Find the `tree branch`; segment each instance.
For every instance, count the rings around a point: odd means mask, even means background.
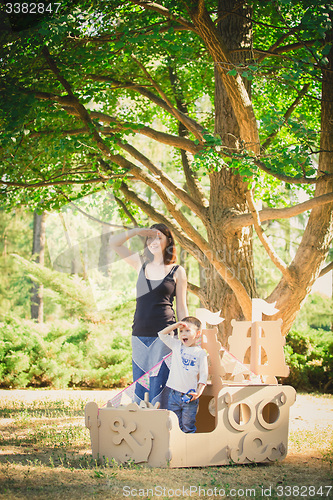
[[[198,182],[196,174],[191,170],[188,156],[184,150],[181,150],[181,158],[187,186],[190,193],[198,202],[202,207],[208,207],[209,203],[199,182]],[[178,78],[176,64],[173,67],[171,61],[168,66],[171,86],[173,90],[174,96],[178,110],[188,116],[188,110],[183,94],[182,90],[178,84]],[[181,137],[188,137],[188,131],[184,125],[180,122],[178,122],[178,135]]]
[[[184,150],[180,150],[182,163],[186,181],[186,185],[188,189],[192,196],[194,196],[198,203],[204,208],[209,208],[209,202],[200,183],[197,179],[190,167],[190,163],[188,157],[189,152]],[[204,223],[206,222],[202,219]]]
[[[284,174],[280,174],[271,170],[267,167],[263,161],[259,160],[259,158],[254,158],[253,160],[254,164],[258,166],[262,170],[272,176],[284,182],[291,184],[297,184],[312,185],[322,181],[326,180],[332,176],[329,174],[323,174],[317,177],[308,178],[304,177],[292,177]]]
[[[104,181],[100,178],[92,178],[94,179],[82,180],[68,180],[48,181],[44,181],[27,183],[12,181],[6,181],[0,178],[0,184],[7,186],[18,187],[30,188],[34,188],[46,186],[55,186],[59,185],[78,184],[102,183]]]
[[[201,131],[201,126],[199,131],[193,124],[192,121],[188,120],[186,116],[181,113],[173,106],[171,102],[163,91],[157,83],[151,76],[142,63],[132,55],[133,61],[139,66],[146,76],[147,78],[152,84],[156,90],[168,105],[170,109],[170,113],[186,127],[201,143],[204,142]]]
[[[331,262],[326,266],[322,269],[318,277],[321,277],[325,275],[330,272],[333,268],[333,261]]]
[[[68,95],[64,96],[49,92],[38,91],[28,90],[20,86],[19,90],[24,93],[27,94],[31,94],[38,99],[46,101],[55,102],[64,106],[73,105],[73,99],[69,96]]]
[[[122,166],[126,166],[131,174],[137,179],[142,181],[147,185],[151,187],[164,203],[167,209],[177,222],[192,240],[201,248],[207,245],[207,242],[188,220],[178,207],[175,202],[171,200],[162,183],[158,180],[135,165],[120,157],[121,159]],[[121,155],[117,155],[117,158],[113,160],[117,163],[117,159]]]
[[[333,192],[312,198],[312,199],[293,206],[276,209],[268,208],[262,210],[258,212],[259,216],[261,222],[278,219],[287,219],[296,216],[314,208],[332,202],[333,200]],[[227,231],[234,231],[243,227],[249,226],[253,224],[253,218],[252,214],[243,214],[237,216],[231,220],[226,222],[224,228]]]
[[[268,50],[268,52],[274,52],[284,40],[293,34],[293,29],[292,29],[287,32],[281,35],[278,39]],[[262,54],[257,60],[257,64],[258,63],[262,62],[265,58],[266,56]]]
[[[76,40],[82,44],[91,43],[102,45],[111,42],[115,42],[121,39],[121,36],[114,36],[114,34],[105,34],[100,36],[84,37],[79,38],[71,36],[68,37],[69,40]],[[134,33],[144,34],[147,35],[153,31],[151,28],[156,25],[160,25],[159,33],[164,33],[170,31],[170,24],[167,20],[163,20],[163,21],[149,25],[149,29],[144,30],[137,29]],[[181,24],[173,23],[172,28],[176,31],[180,32],[183,31],[195,31]],[[123,49],[118,49],[112,53],[120,52]],[[132,34],[133,38],[136,36]],[[127,34],[130,35],[131,31]]]
[[[194,144],[192,140],[157,131],[146,126],[135,128],[134,124],[129,125],[123,124],[116,118],[100,112],[93,111],[85,116],[83,121],[88,125],[87,129],[75,129],[68,132],[74,134],[79,134],[85,131],[91,131],[92,126],[95,132],[94,138],[102,147],[101,151],[108,155],[109,150],[105,145],[98,133],[95,129],[93,124],[92,119],[96,119],[105,123],[109,123],[115,124],[123,130],[130,129],[134,130],[138,133],[151,138],[159,142],[185,150],[195,154],[201,150],[201,147]],[[37,99],[51,101],[60,104],[67,113],[73,116],[78,116],[82,118],[80,110],[76,106],[73,100],[70,96],[60,96],[56,94],[36,91],[34,92],[29,91],[28,93],[33,93]],[[193,119],[180,112],[177,112],[179,116],[175,117],[179,120],[189,129],[194,133],[196,129],[196,136],[202,138],[202,134],[203,128]],[[168,103],[163,104],[163,100],[155,97],[153,93],[149,93],[150,97],[154,96],[154,102],[165,109],[174,116],[174,114]],[[103,133],[115,133],[111,128],[109,132],[106,128]],[[143,95],[142,91],[139,92]],[[25,89],[21,89],[26,92]]]
[[[319,63],[318,59],[317,59],[315,54],[311,51],[305,43],[305,42],[301,40],[299,35],[297,31],[299,30],[295,30],[294,33],[295,37],[297,38],[301,48],[306,48],[311,55],[312,58],[318,63]],[[283,15],[282,16],[281,10],[277,4],[275,3],[273,6],[278,15],[286,27],[290,30],[290,28],[286,20]]]
[[[90,78],[95,81],[110,83],[114,84],[113,88],[127,88],[131,89],[145,97],[158,106],[166,111],[172,115],[170,107],[163,99],[152,92],[151,92],[145,88],[150,86],[148,85],[146,86],[137,84],[132,82],[124,82],[122,83],[116,80],[110,75],[102,76],[89,74],[86,78]],[[178,112],[182,115],[184,120],[189,120],[192,124],[198,131],[203,132],[203,127],[197,122],[186,114],[179,110]]]
[[[167,174],[157,167],[146,157],[130,144],[125,144],[118,140],[118,145],[124,150],[128,152],[131,156],[139,161],[149,170],[153,173],[160,182],[180,200],[188,207],[200,218],[204,224],[208,224],[206,211],[204,207],[200,204],[195,201],[185,190],[177,186]]]
[[[286,45],[285,46],[273,48],[275,44],[267,50],[259,49],[253,49],[254,54],[261,54],[257,61],[259,63],[263,61],[266,57],[273,56],[278,56],[291,51],[296,50],[305,46],[310,47],[319,41],[323,41],[320,39],[316,40],[309,40]]]
[[[91,215],[83,210],[79,207],[73,202],[70,199],[66,194],[61,191],[61,193],[69,202],[70,206],[72,206],[72,207],[83,215],[90,220],[94,221],[103,226],[118,228],[125,229],[129,229],[131,228],[127,226],[114,224],[103,221]]]
[[[81,104],[79,100],[74,94],[70,85],[67,81],[61,74],[56,64],[52,58],[48,49],[47,46],[43,46],[42,52],[50,68],[58,80],[66,90],[68,95],[66,96],[69,102],[77,112],[82,121],[86,124],[93,136],[93,137],[99,148],[106,156],[109,156],[110,151],[100,136],[95,127],[88,112],[85,107]]]
[[[149,174],[145,172],[140,168],[119,154],[109,154],[109,159],[116,164],[127,171],[127,173],[132,174],[136,179],[140,180],[153,189],[163,202],[170,213],[178,223],[187,233],[200,248],[202,244],[207,246],[207,243],[204,239],[177,207],[175,202],[171,200],[162,183]]]
[[[196,285],[193,284],[189,282],[188,281],[187,286],[188,290],[201,300],[202,300],[202,293],[201,288]]]
[[[290,282],[291,278],[287,265],[280,258],[276,253],[262,229],[260,222],[260,218],[258,212],[255,207],[253,199],[252,190],[248,190],[246,193],[246,197],[249,208],[253,218],[253,224],[255,228],[257,234],[268,255],[274,264],[277,268],[283,275],[288,282]]]
[[[31,131],[28,135],[29,138],[33,138],[51,134],[59,134],[63,136],[68,136],[66,135],[72,136],[84,134],[89,133],[89,131],[88,127],[81,127],[83,128],[78,128],[65,130],[53,129],[47,129],[39,131]]]
[[[167,9],[161,5],[154,2],[142,0],[130,0],[131,3],[138,5],[142,7],[146,10],[150,10],[154,11],[171,20],[179,23],[187,29],[195,32],[195,27],[187,20],[181,16],[176,17]]]
[[[134,124],[123,123],[115,118],[100,112],[94,112],[94,111],[89,114],[92,119],[96,119],[105,123],[111,123],[116,125],[116,128],[108,127],[99,128],[99,132],[104,135],[113,135],[120,130],[131,130],[136,133],[151,138],[157,142],[188,151],[193,154],[196,154],[203,149],[202,147],[195,145],[194,142],[188,139],[161,132],[146,126],[138,126]],[[37,132],[32,132],[28,135],[31,137],[38,137],[42,135],[46,135],[51,133],[60,134],[64,136],[69,135],[77,135],[91,133],[88,127],[83,128],[65,130],[45,130]],[[66,106],[62,108],[71,116],[79,116],[79,113],[74,108]]]
[[[136,133],[150,138],[160,143],[164,144],[183,150],[191,152],[193,154],[197,154],[202,148],[194,144],[194,142],[188,139],[176,136],[155,130],[149,127],[145,126],[136,128],[137,127],[133,124],[125,125],[127,124],[122,125],[118,121],[119,125],[116,129],[110,128],[105,128],[101,129],[101,133],[106,134],[113,134],[120,130],[132,130]],[[93,111],[92,116],[95,115]]]

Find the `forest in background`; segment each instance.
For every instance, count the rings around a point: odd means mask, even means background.
[[[189,280],[188,286],[205,307],[220,310],[226,319],[218,328],[218,339],[225,345],[231,332],[231,319],[251,320],[252,297],[261,297],[280,310],[273,319],[282,319],[282,333],[286,335],[318,277],[330,271],[333,265],[327,258],[333,234],[333,164],[332,160],[333,72],[333,9],[323,0],[198,0],[147,2],[143,0],[66,0],[56,10],[40,6],[40,16],[28,13],[18,17],[17,9],[2,8],[3,34],[0,38],[1,53],[0,80],[2,134],[0,138],[0,204],[7,210],[23,205],[33,210],[57,211],[62,207],[104,190],[112,195],[126,216],[126,225],[140,225],[147,220],[166,223],[173,231],[178,244],[201,265],[200,283]],[[265,250],[262,261],[269,259],[274,263],[274,285],[264,297],[258,285],[262,266],[254,268],[253,245],[257,237]],[[290,250],[270,238],[270,230],[278,224],[283,235],[292,227],[288,222],[302,213],[306,221],[296,235],[290,236]]]
[[[55,271],[47,245],[53,238],[47,238],[44,267],[38,264],[33,254],[34,214],[23,208],[8,213],[1,211],[0,216],[0,334],[0,386],[5,388],[44,387],[64,388],[69,387],[107,388],[123,386],[131,382],[131,348],[130,344],[131,326],[135,304],[134,290],[135,276],[126,273],[126,266],[112,261],[109,266],[103,265],[94,269],[74,274]],[[290,367],[290,376],[282,381],[303,390],[327,392],[333,392],[332,375],[333,369],[332,312],[331,298],[315,291],[308,297],[287,337],[285,350],[287,363]],[[265,296],[278,278],[274,273],[274,267],[260,250],[260,245],[255,245],[255,261],[259,278],[257,285]],[[273,225],[270,229],[272,239],[281,246],[281,251],[290,251],[297,227],[288,227],[284,234]],[[41,321],[31,319],[31,304],[36,283],[42,285],[43,301],[43,317]],[[186,256],[179,246],[178,253],[192,281],[200,282],[199,267],[191,256]],[[92,291],[92,284],[97,282],[108,285],[103,292],[114,300],[100,303]],[[103,235],[102,225],[97,224],[101,235],[95,239],[94,253],[101,254]],[[195,308],[200,305],[194,294],[188,293],[190,314],[195,314]],[[80,224],[86,227],[84,234],[89,234],[90,219],[80,213]],[[89,253],[89,245],[81,245],[83,261],[88,262],[84,255]],[[112,284],[122,285],[116,292]]]
[[[135,275],[108,252],[108,233],[120,227],[165,222],[173,231],[178,245],[178,260],[187,270],[190,312],[200,303],[227,318],[218,328],[218,339],[227,347],[232,319],[251,320],[252,298],[262,297],[280,311],[271,319],[282,319],[282,333],[287,336],[286,356],[292,371],[287,381],[305,389],[332,390],[331,301],[317,293],[309,295],[318,277],[332,272],[333,200],[333,47],[333,7],[321,0],[197,0],[149,2],[142,0],[65,0],[56,10],[40,4],[40,15],[0,6],[3,30],[0,34],[1,63],[0,68],[0,169],[1,245],[1,378],[3,386],[75,386],[98,387],[127,383],[130,373],[130,329],[133,312]],[[139,251],[143,241],[130,242]]]

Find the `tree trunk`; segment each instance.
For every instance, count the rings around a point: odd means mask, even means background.
[[[223,231],[224,223],[228,218],[247,211],[247,206],[245,202],[245,193],[242,180],[230,172],[224,170],[211,175],[211,183],[210,218],[211,225],[207,231],[208,240],[215,255],[219,256],[245,288],[251,298],[256,296],[256,291],[253,267],[252,226],[242,228],[236,231]],[[243,320],[244,318],[241,307],[234,293],[221,277],[209,267],[206,271],[206,279],[207,283],[206,296],[210,308],[224,311],[225,322],[220,326],[220,334],[221,340],[225,346],[231,331],[231,319]],[[232,184],[237,189],[232,189]]]
[[[109,241],[113,234],[108,226],[103,225],[101,235],[101,245],[99,255],[98,267],[101,272],[106,276],[110,276],[111,274],[112,255],[112,251],[110,246]]]
[[[213,252],[221,258],[238,279],[242,282],[250,297],[256,296],[253,266],[252,227],[242,228],[237,231],[224,231],[224,222],[233,217],[248,211],[245,195],[248,188],[241,176],[233,173],[230,169],[223,168],[210,174],[210,183],[211,187],[209,213],[210,226],[207,230],[207,236]],[[232,59],[234,63],[246,62],[251,46],[251,23],[248,18],[249,10],[245,4],[239,6],[232,14],[226,14],[233,11],[234,4],[233,0],[220,0],[218,16],[220,20],[218,24],[219,35],[230,52],[243,47],[244,51],[236,52]],[[205,292],[206,302],[213,311],[223,309],[225,320],[220,327],[220,339],[223,345],[227,345],[227,339],[231,332],[231,319],[244,320],[240,305],[230,287],[209,266],[206,270],[207,285]],[[221,136],[222,146],[234,151],[241,146],[239,126],[226,90],[221,80],[220,74],[216,67],[215,72],[215,132]],[[245,85],[250,94],[250,82],[246,80]]]
[[[45,247],[45,223],[46,215],[44,211],[42,214],[37,214],[37,212],[34,212],[33,229],[33,245],[32,252],[33,258],[36,262],[42,266],[44,265]],[[34,282],[31,291],[31,319],[35,320],[39,323],[43,323],[43,285]]]

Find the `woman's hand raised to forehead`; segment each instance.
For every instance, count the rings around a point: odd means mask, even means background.
[[[153,229],[147,228],[141,228],[140,231],[140,235],[143,236],[147,237],[151,237],[155,238],[162,234],[161,232],[156,229],[152,228]]]

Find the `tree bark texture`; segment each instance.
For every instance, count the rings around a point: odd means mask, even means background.
[[[234,230],[225,231],[225,223],[235,217],[248,212],[246,197],[247,185],[243,180],[241,176],[226,168],[219,168],[219,170],[210,174],[210,187],[209,220],[210,224],[207,228],[207,236],[213,253],[220,258],[241,282],[251,298],[256,296],[253,266],[252,227],[245,227]],[[219,35],[232,56],[233,50],[243,48],[244,50],[231,57],[234,63],[245,62],[249,59],[251,45],[251,24],[248,18],[250,11],[245,5],[241,5],[233,12],[234,2],[230,0],[220,0],[218,16],[221,19],[217,27]],[[244,319],[240,304],[233,292],[212,267],[208,266],[206,270],[207,283],[205,293],[207,306],[213,310],[222,310],[225,320],[220,327],[220,338],[225,346],[231,331],[231,319]],[[233,150],[241,148],[241,132],[234,109],[226,88],[222,81],[218,67],[215,71],[215,132],[222,138],[222,146]],[[250,93],[250,81],[245,82],[248,93]]]
[[[247,15],[250,11],[245,1],[237,3],[235,8],[235,2],[228,0],[219,0],[218,7],[218,19],[221,19],[216,28],[211,18],[206,9],[204,0],[200,0],[196,2],[190,2],[189,11],[192,21],[198,33],[202,39],[214,61],[217,72],[219,72],[232,107],[239,127],[239,134],[247,149],[259,154],[259,135],[255,116],[249,94],[240,75],[234,76],[228,72],[234,67],[229,62],[238,63],[240,58],[244,58],[244,54],[242,51],[237,58],[229,49],[229,45],[236,45],[240,50],[244,48],[246,53],[246,45],[250,46],[251,32],[248,28],[250,25],[248,20],[242,16]],[[227,34],[232,29],[232,40]],[[232,25],[238,28],[237,31],[233,31]],[[242,28],[239,30],[239,23],[242,23]],[[224,29],[229,25],[230,29]]]

